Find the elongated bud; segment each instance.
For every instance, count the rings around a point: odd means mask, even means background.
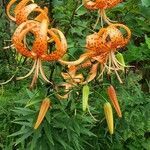
[[[65,55],[61,58],[65,61],[68,61],[69,59],[69,55],[67,54],[63,54]]]
[[[116,92],[113,86],[111,85],[110,85],[107,90],[108,95],[117,113],[119,117],[122,117],[122,113],[120,109],[120,108],[117,97]]]
[[[37,129],[42,122],[48,110],[51,105],[51,102],[49,98],[45,98],[42,102],[41,107],[40,105],[40,110],[38,115],[37,120],[34,126],[34,129]]]
[[[89,91],[89,86],[88,85],[84,85],[82,91],[82,110],[85,111],[86,111],[88,107],[88,103]]]
[[[121,67],[120,66],[121,70],[123,70],[124,72],[125,65],[126,67],[123,55],[121,53],[117,53],[116,56],[117,59]]]
[[[104,111],[107,123],[110,134],[113,134],[114,132],[114,128],[113,115],[112,108],[109,102],[106,102],[104,105]]]

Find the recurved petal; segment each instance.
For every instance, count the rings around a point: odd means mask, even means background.
[[[15,15],[22,9],[27,5],[25,4],[29,4],[27,3],[32,2],[32,0],[21,0],[16,6],[14,10]]]
[[[39,58],[44,54],[45,54],[45,53],[47,50],[47,34],[48,26],[48,22],[45,18],[40,24],[39,32],[38,33],[36,37],[35,36],[35,40],[33,44],[32,51],[36,53]]]
[[[48,12],[48,8],[46,7],[45,6],[43,10],[40,8],[35,9],[35,11],[37,11],[41,13],[36,17],[33,19],[40,22],[42,22],[43,19],[47,19],[49,23]]]
[[[15,17],[10,14],[10,12],[11,6],[18,0],[11,0],[6,7],[6,13],[11,20],[16,21]]]
[[[38,6],[37,4],[30,4],[26,6],[19,11],[18,12],[16,15],[16,23],[19,24],[20,24],[28,20],[28,17],[31,12],[35,10]]]
[[[36,54],[33,53],[28,49],[23,41],[24,38],[29,31],[33,31],[32,30],[36,25],[37,27],[37,22],[33,21],[29,21],[25,22],[18,26],[18,27],[14,33],[12,37],[12,41],[17,51],[22,54],[22,55],[26,57],[30,57],[32,58],[36,57]],[[30,26],[27,25],[30,24]]]
[[[67,65],[78,65],[82,63],[82,62],[88,58],[89,54],[87,53],[83,54],[82,54],[78,60],[72,61],[65,61],[61,59],[57,60],[62,64]]]
[[[97,64],[93,64],[88,76],[88,77],[85,82],[81,83],[84,84],[85,84],[91,81],[96,77],[97,73],[97,71],[99,63],[95,63]]]
[[[47,61],[55,61],[61,58],[65,53],[63,49],[63,45],[60,40],[59,36],[53,31],[50,29],[49,28],[48,33],[51,37],[52,40],[53,38],[53,42],[54,41],[56,46],[54,47],[56,47],[55,51],[54,51],[50,53],[48,55],[46,51],[45,54],[41,55],[41,59]]]
[[[67,41],[63,33],[59,30],[55,28],[51,28],[51,32],[52,31],[58,35],[62,45],[61,48],[62,46],[61,53],[60,51],[61,56],[63,56],[67,50]]]

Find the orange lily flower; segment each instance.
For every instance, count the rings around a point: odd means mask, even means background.
[[[12,37],[12,41],[13,45],[20,54],[26,57],[30,58],[34,60],[34,63],[32,69],[25,76],[16,78],[18,80],[23,79],[29,76],[35,71],[30,87],[32,88],[35,84],[37,80],[39,73],[40,73],[42,77],[46,82],[51,83],[47,78],[43,70],[42,63],[42,61],[56,61],[62,57],[66,52],[67,48],[67,44],[66,39],[63,34],[60,30],[54,28],[48,29],[49,18],[48,17],[48,11],[47,7],[44,7],[44,9],[42,9],[36,4],[35,4],[33,0],[21,0],[16,6],[14,10],[14,15],[11,15],[10,10],[13,4],[17,2],[17,0],[11,0],[8,4],[6,10],[6,12],[9,18],[14,21],[19,25],[14,33]],[[35,37],[35,39],[31,48],[30,49],[26,42],[27,34],[30,33]],[[55,51],[49,52],[48,49],[48,44],[52,43],[53,41],[55,44]],[[34,12],[39,13],[32,19],[34,20],[28,20],[29,16],[32,13],[30,12]]]
[[[121,48],[125,46],[129,41],[131,36],[131,32],[129,28],[126,26],[122,24],[112,24],[105,28],[104,27],[103,31],[99,31],[98,35],[99,34],[101,38],[103,43],[105,43],[109,48],[110,46],[110,51],[108,53],[106,57],[107,57],[106,61],[103,63],[101,64],[103,65],[102,68],[103,68],[102,73],[106,70],[107,70],[107,73],[110,74],[112,70],[113,71],[114,71],[120,83],[122,83],[122,81],[117,71],[121,70],[124,71],[124,69],[122,69],[122,65],[117,59],[115,55],[115,51],[116,52],[118,48]],[[118,29],[121,28],[125,30],[127,34],[127,36],[123,35],[123,33]],[[99,58],[95,58],[95,59],[99,61]]]
[[[16,14],[30,2],[35,2],[32,0],[21,0],[18,4],[18,6],[17,4],[14,10],[14,15],[13,17],[10,13],[10,10],[12,6],[17,0],[11,0],[6,7],[6,13],[8,16],[12,21],[16,21]]]
[[[104,0],[94,0],[96,1],[88,0],[83,0],[83,3],[85,7],[92,10],[99,9],[104,9],[111,8],[118,4],[119,3],[123,1],[121,0],[106,0],[108,1]]]
[[[60,99],[67,99],[69,96],[69,92],[71,89],[79,84],[86,84],[88,82],[92,81],[95,77],[97,72],[98,64],[99,63],[93,64],[92,65],[92,61],[88,60],[87,61],[82,64],[81,64],[77,66],[68,66],[68,71],[66,73],[62,72],[61,74],[65,81],[65,83],[61,83],[61,84],[56,86],[56,88],[57,92],[59,87],[63,87],[65,88],[64,92],[66,93],[65,95],[61,95],[57,93],[57,97]],[[85,81],[84,82],[84,78],[82,74],[77,74],[77,72],[79,69],[88,68],[86,67],[91,67],[91,71],[90,71],[89,75]]]
[[[118,79],[121,84],[122,82],[122,81],[117,71],[122,70],[122,66],[115,56],[115,52],[116,52],[118,48],[122,48],[123,47],[128,43],[131,36],[131,32],[129,29],[129,28],[122,24],[111,24],[106,28],[102,28],[98,33],[99,37],[100,35],[99,41],[101,40],[102,45],[105,45],[106,48],[104,49],[99,49],[101,48],[97,46],[101,42],[97,42],[94,44],[96,48],[92,50],[96,52],[94,53],[98,55],[91,58],[98,61],[101,65],[102,70],[99,76],[100,77],[102,76],[105,70],[107,70],[107,73],[110,74],[112,70],[113,71],[114,71],[117,76]],[[120,30],[117,28],[122,28],[127,32],[127,36],[124,36]],[[86,45],[88,46],[91,41]],[[94,48],[94,47],[92,44],[93,48]],[[89,48],[91,48],[90,45]]]
[[[98,10],[98,12],[103,20],[108,24],[112,24],[110,23],[115,21],[111,21],[107,16],[105,12],[105,9],[111,8],[115,6],[121,2],[123,1],[121,0],[94,0],[96,1],[88,0],[83,0],[83,4],[87,9],[94,10]],[[98,19],[99,21],[99,16]]]
[[[17,1],[15,0],[11,0],[8,4],[6,8],[6,12],[8,16],[12,21],[16,22],[17,26],[18,25],[24,22],[28,21],[28,17],[30,14],[30,13],[34,11],[40,13],[36,16],[35,16],[34,20],[41,22],[43,19],[47,19],[49,23],[49,19],[47,15],[48,14],[48,10],[47,7],[44,7],[43,11],[37,4],[35,4],[33,0],[21,0],[16,6],[14,10],[14,15],[13,17],[10,13],[11,6]],[[6,49],[10,47],[14,47],[13,43],[11,46],[4,47],[4,49]],[[29,2],[33,2],[34,3],[29,3]],[[24,40],[25,42],[25,39]]]
[[[102,70],[99,76],[100,77],[102,76],[105,70],[106,70],[109,75],[113,70],[115,72],[120,83],[122,83],[122,81],[117,71],[122,70],[122,67],[115,56],[115,53],[118,49],[123,47],[128,43],[131,36],[131,32],[129,29],[129,28],[122,24],[112,24],[108,26],[108,27],[100,29],[100,31],[91,35],[87,36],[86,41],[86,50],[85,54],[82,54],[78,60],[74,61],[65,61],[61,59],[59,61],[60,63],[68,65],[78,65],[89,59],[93,60],[94,61],[99,61],[91,67],[90,76],[88,77],[86,82],[82,82],[84,83],[88,82],[94,79],[96,76],[97,75],[98,63],[102,65],[101,66]],[[126,31],[127,35],[126,37],[120,30],[120,28],[124,29]]]
[[[45,81],[50,83],[50,81],[49,81],[44,73],[42,66],[42,60],[45,61],[55,61],[59,59],[65,54],[67,46],[66,40],[62,32],[57,29],[51,28],[53,29],[48,29],[48,21],[45,19],[43,19],[41,23],[34,21],[31,20],[24,22],[18,26],[12,38],[13,43],[16,50],[24,56],[27,57],[34,59],[34,64],[32,68],[28,74],[23,77],[18,77],[17,80],[23,79],[31,75],[35,69],[35,73],[32,82],[30,86],[32,88],[36,82],[38,77],[39,71]],[[35,36],[35,40],[31,49],[27,48],[26,44],[23,41],[24,38],[28,32],[30,32]],[[56,50],[53,52],[48,54],[47,50],[48,44],[48,40],[51,39],[56,43]]]
[[[35,20],[40,21],[43,19],[47,19],[49,22],[49,19],[46,13],[47,13],[47,10],[46,9],[42,10],[37,4],[33,3],[34,4],[30,4],[21,9],[16,15],[16,22],[18,25],[28,20],[28,17],[30,13],[36,11],[34,12],[39,12],[40,13],[36,18],[35,16]]]
[[[35,20],[40,21],[44,18],[46,18],[48,21],[49,19],[47,15],[48,11],[46,7],[45,7],[43,11],[37,4],[33,3],[27,4],[30,2],[35,2],[31,0],[23,0],[19,2],[16,6],[14,10],[14,15],[13,17],[10,13],[11,6],[17,1],[15,0],[11,0],[8,4],[6,8],[6,12],[8,16],[11,20],[16,22],[18,25],[28,20],[28,17],[31,12],[36,11],[34,12],[38,12],[40,13],[36,18],[35,16]]]

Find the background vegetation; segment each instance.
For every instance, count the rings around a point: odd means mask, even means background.
[[[126,69],[126,74],[121,74],[125,84],[120,85],[116,79],[116,77],[111,76],[111,80],[106,78],[102,84],[99,80],[95,80],[89,84],[90,88],[90,98],[89,102],[91,112],[98,121],[94,121],[92,117],[87,113],[82,113],[81,94],[81,86],[76,87],[71,93],[71,97],[66,101],[59,101],[55,95],[55,90],[50,85],[46,85],[39,79],[37,87],[32,92],[28,88],[31,78],[16,82],[15,77],[12,81],[5,85],[0,85],[0,149],[9,150],[17,149],[22,150],[28,149],[43,150],[85,150],[101,150],[106,149],[111,150],[149,150],[150,148],[150,90],[150,4],[150,0],[126,0],[115,8],[107,11],[108,16],[114,20],[128,25],[132,32],[132,39],[126,48],[119,50],[123,53],[126,63],[126,64],[135,66],[136,67]],[[67,38],[68,46],[68,53],[71,60],[74,57],[78,58],[80,53],[84,50],[85,38],[88,34],[93,33],[92,28],[96,21],[97,15],[96,11],[87,11],[84,7],[80,7],[82,1],[78,0],[35,0],[41,7],[48,6],[50,11],[49,15],[52,20],[52,26],[61,29]],[[25,74],[30,66],[31,61],[23,57],[16,53],[15,49],[11,48],[4,49],[4,47],[11,45],[11,37],[15,27],[13,23],[8,18],[5,13],[6,1],[0,0],[0,80],[1,82],[5,81],[15,74],[17,76]],[[115,134],[111,136],[108,132],[103,110],[103,104],[107,98],[106,89],[109,83],[115,85],[123,114],[123,119],[118,119],[115,113]],[[47,114],[45,119],[39,129],[35,130],[33,128],[38,112],[42,100],[45,96],[49,96],[53,104],[52,108]],[[61,67],[59,63],[45,63],[44,66],[50,79],[58,83],[62,80],[59,73],[66,68]],[[98,25],[95,31],[99,29],[101,25]]]

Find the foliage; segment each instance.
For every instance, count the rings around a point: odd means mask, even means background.
[[[109,17],[124,23],[128,25],[132,31],[132,39],[127,48],[120,50],[124,54],[125,61],[128,65],[135,66],[126,69],[126,75],[122,74],[122,78],[124,79],[124,84],[121,86],[113,75],[111,79],[105,78],[103,83],[97,79],[90,83],[89,108],[93,116],[92,116],[87,112],[82,112],[82,86],[77,86],[71,91],[71,95],[67,101],[61,101],[55,96],[56,90],[50,85],[45,85],[40,79],[35,90],[31,91],[27,88],[30,80],[18,81],[13,80],[6,85],[0,87],[0,148],[6,150],[16,149],[55,150],[63,149],[70,150],[81,150],[87,149],[100,150],[107,149],[118,150],[122,149],[132,150],[136,149],[149,150],[150,148],[150,100],[149,102],[150,96],[148,92],[150,91],[150,70],[149,66],[150,62],[150,8],[150,0],[129,0],[125,2],[107,12]],[[93,33],[93,27],[97,18],[97,13],[94,11],[89,11],[84,8],[79,0],[56,0],[50,1],[48,0],[42,1],[36,0],[43,6],[47,6],[52,9],[49,15],[52,19],[52,26],[56,27],[62,30],[67,39],[68,45],[68,57],[73,60],[78,57],[84,51],[85,39],[86,35]],[[6,50],[2,49],[12,43],[9,41],[5,41],[11,39],[12,31],[15,27],[8,19],[5,14],[5,8],[6,4],[1,2],[0,17],[1,15],[0,30],[0,78],[1,82],[8,79],[13,75],[19,76],[22,73],[26,72],[31,63],[30,61],[18,55],[12,47]],[[109,135],[103,110],[103,105],[108,98],[106,93],[106,89],[110,83],[115,86],[124,118],[118,119],[116,113],[114,113],[115,133],[114,135]],[[41,102],[47,95],[52,100],[52,107],[46,115],[46,117],[40,127],[36,130],[33,129],[39,110]],[[56,84],[63,81],[59,75],[60,73],[66,67],[62,67],[57,63],[53,63],[51,64],[45,63],[44,66],[51,79],[56,81]],[[96,31],[100,28],[100,24],[98,24],[95,30]],[[83,74],[87,74],[86,70]],[[96,121],[92,118],[95,117]]]

